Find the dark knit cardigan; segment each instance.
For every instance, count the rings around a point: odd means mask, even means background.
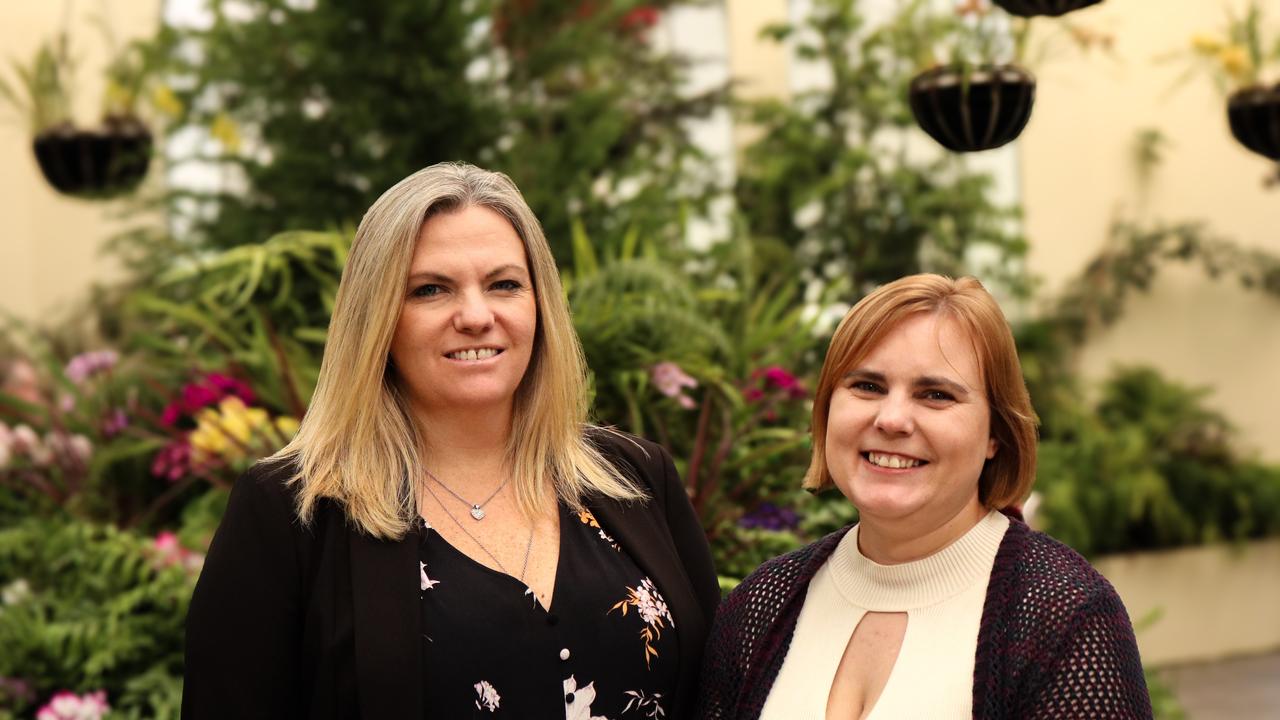
[[[973,690],[974,719],[1151,718],[1152,710],[1131,622],[1114,588],[1074,550],[1012,519],[993,564],[978,635]],[[732,592],[719,609],[706,650],[697,718],[712,720],[753,720],[759,717],[788,650],[810,582],[847,532],[847,527],[807,547],[765,563]]]

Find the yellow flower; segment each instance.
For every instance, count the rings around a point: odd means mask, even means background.
[[[1252,64],[1245,49],[1239,45],[1233,45],[1222,48],[1217,54],[1217,58],[1225,71],[1237,82],[1245,82],[1252,72]]]
[[[210,128],[210,135],[222,143],[228,152],[234,153],[238,151],[241,145],[241,137],[238,125],[226,112],[220,112],[215,118]]]
[[[297,433],[299,426],[299,421],[291,416],[278,416],[275,421],[275,425],[277,429],[285,439],[290,439]]]
[[[112,111],[122,111],[132,107],[135,100],[135,96],[131,89],[127,88],[114,79],[108,79],[106,88],[104,92],[105,99],[104,100],[105,106]]]
[[[1223,43],[1215,36],[1205,33],[1198,33],[1192,37],[1191,43],[1194,50],[1198,53],[1206,55],[1213,55],[1219,52],[1223,47]]]
[[[182,113],[184,106],[173,91],[171,87],[166,84],[159,84],[152,91],[150,100],[152,105],[161,113],[170,117],[176,117]]]

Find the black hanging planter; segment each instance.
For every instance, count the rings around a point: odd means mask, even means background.
[[[1060,16],[1079,9],[1099,3],[1103,0],[994,0],[995,4],[1011,14],[1024,17],[1045,16]]]
[[[1247,88],[1233,93],[1228,102],[1228,119],[1231,131],[1236,140],[1251,151],[1275,161],[1280,161],[1280,84],[1270,88],[1262,87]]]
[[[108,117],[99,129],[81,130],[67,125],[49,130],[37,136],[33,142],[33,149],[40,168],[48,183],[61,193],[84,198],[107,198],[128,192],[136,188],[146,174],[151,158],[152,134],[140,121],[131,117]]]
[[[909,103],[916,121],[925,132],[944,147],[955,152],[974,152],[998,148],[1015,139],[1025,127],[1030,117],[1035,95],[1035,79],[1028,71],[1014,64],[967,69],[956,66],[944,66],[925,71],[912,80],[909,91]]]

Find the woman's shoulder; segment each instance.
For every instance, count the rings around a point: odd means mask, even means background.
[[[587,426],[583,435],[601,452],[613,459],[624,459],[634,465],[640,466],[662,461],[669,454],[662,446],[654,442],[608,426]]]
[[[1008,600],[1020,612],[1069,616],[1086,608],[1103,606],[1111,608],[1120,602],[1118,594],[1109,581],[1075,550],[1046,534],[1032,529],[1020,522],[1014,521],[1010,525],[993,569],[991,590],[1008,592]]]

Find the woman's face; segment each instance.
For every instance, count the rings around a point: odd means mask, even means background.
[[[944,316],[924,313],[906,318],[839,381],[831,399],[826,434],[826,462],[835,483],[866,520],[916,524],[925,533],[966,511],[979,513],[978,482],[985,460],[995,456],[996,446],[990,435],[990,412],[978,359],[968,335],[955,321]]]
[[[536,301],[523,243],[511,224],[503,216],[485,207],[473,206],[429,218],[419,233],[404,292],[403,303],[390,350],[392,361],[417,410],[428,415],[443,411],[494,409],[509,412],[514,395],[529,365],[537,323]]]

